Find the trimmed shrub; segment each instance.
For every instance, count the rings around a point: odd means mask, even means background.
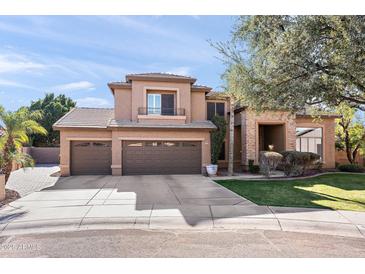
[[[259,156],[260,162],[260,172],[266,176],[269,177],[272,171],[276,169],[278,165],[281,161],[283,157],[280,153],[275,152],[271,151],[261,151]]]
[[[250,173],[257,174],[260,172],[260,167],[259,165],[255,165],[254,162],[255,161],[251,159],[249,160],[248,161],[248,169]]]
[[[323,170],[323,162],[319,160],[317,161],[315,161],[314,164],[314,169],[320,172]]]
[[[364,167],[362,167],[357,164],[342,164],[344,165],[340,165],[337,167],[340,171],[347,172],[354,172],[361,173],[365,171]]]
[[[286,176],[298,176],[303,175],[308,167],[315,164],[315,163],[319,161],[320,157],[318,154],[313,153],[309,152],[289,151],[284,151],[283,153],[282,151],[283,158],[282,163],[284,172]]]
[[[259,167],[258,165],[254,165],[254,160],[250,159],[248,161],[248,171],[251,173],[255,174],[259,173]]]

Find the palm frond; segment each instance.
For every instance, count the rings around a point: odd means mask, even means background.
[[[47,130],[41,126],[38,122],[28,119],[30,120],[27,120],[22,123],[22,127],[24,128],[27,133],[28,134],[32,134],[36,133],[37,134],[45,135],[47,134]]]
[[[23,168],[28,167],[34,167],[35,163],[33,158],[28,154],[22,152],[16,151],[12,153],[10,153],[10,159],[16,163],[17,164],[21,165]]]

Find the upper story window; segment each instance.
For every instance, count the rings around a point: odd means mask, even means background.
[[[175,98],[174,94],[167,94],[149,93],[147,96],[147,114],[166,115],[174,115],[176,111],[175,108]]]
[[[161,94],[148,94],[147,105],[147,113],[150,114],[161,114]]]
[[[207,118],[208,120],[212,120],[212,118],[216,115],[223,116],[224,118],[225,114],[225,104],[220,102],[207,102]]]

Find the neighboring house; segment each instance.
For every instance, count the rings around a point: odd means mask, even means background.
[[[228,98],[206,86],[195,85],[196,79],[178,75],[158,73],[126,74],[126,81],[109,83],[108,85],[114,97],[114,109],[82,108],[75,108],[54,124],[54,129],[60,131],[60,166],[62,175],[104,174],[123,175],[146,174],[199,174],[205,171],[205,166],[210,164],[211,155],[210,148],[210,132],[216,128],[210,120],[214,115],[223,115],[228,121]],[[250,158],[257,163],[259,150],[267,150],[268,145],[274,145],[275,151],[292,150],[311,151],[320,153],[325,167],[332,168],[335,164],[335,116],[323,116],[321,122],[314,122],[309,115],[292,115],[288,112],[272,111],[259,114],[245,108],[237,108],[235,112],[235,151],[234,158],[236,168],[246,168]],[[228,132],[220,157],[219,166],[226,167],[228,158]],[[312,137],[308,135],[311,130],[317,134]],[[297,134],[304,131],[304,135]]]

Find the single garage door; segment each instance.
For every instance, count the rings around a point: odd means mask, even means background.
[[[71,175],[106,175],[111,174],[111,163],[112,159],[111,146],[112,146],[110,141],[72,141],[71,144]]]
[[[124,141],[122,157],[123,161],[122,165],[123,175],[133,175],[166,174],[201,174],[201,142],[169,141]]]

